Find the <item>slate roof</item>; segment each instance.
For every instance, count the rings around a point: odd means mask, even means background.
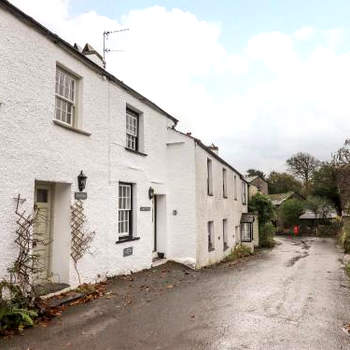
[[[331,212],[324,217],[318,214],[316,216],[315,213],[309,210],[306,211],[306,212],[299,217],[299,219],[307,220],[320,219],[335,219],[337,216],[336,212]]]
[[[281,205],[284,201],[292,197],[295,193],[296,192],[291,191],[290,192],[275,194],[269,194],[268,196],[272,202],[273,204],[273,205],[277,206]]]

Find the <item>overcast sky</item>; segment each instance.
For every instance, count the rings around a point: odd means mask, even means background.
[[[14,4],[71,43],[78,42],[82,47],[87,41],[102,52],[102,31],[129,28],[129,32],[113,35],[107,43],[110,49],[125,50],[120,53],[110,53],[107,57],[107,69],[119,78],[179,119],[179,130],[189,131],[206,143],[213,142],[219,146],[221,155],[243,172],[248,168],[258,168],[266,171],[284,169],[286,159],[295,152],[306,151],[325,161],[350,135],[350,2],[346,0],[296,0],[290,1],[268,0],[122,0],[11,0]]]

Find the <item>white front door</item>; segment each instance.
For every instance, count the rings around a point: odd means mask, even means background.
[[[36,264],[40,271],[36,274],[35,279],[39,282],[47,281],[49,276],[50,264],[51,228],[51,210],[52,192],[49,184],[37,184],[35,188],[35,207],[38,211],[33,228],[33,252],[37,257],[37,262]]]

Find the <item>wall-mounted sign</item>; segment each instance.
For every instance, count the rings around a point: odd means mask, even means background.
[[[140,207],[140,211],[151,211],[151,207]]]
[[[125,257],[133,255],[133,247],[126,247],[128,248],[124,248],[123,251],[123,257]]]
[[[75,192],[75,199],[78,200],[86,200],[87,198],[87,192]]]

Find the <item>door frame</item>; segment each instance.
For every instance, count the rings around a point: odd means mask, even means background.
[[[158,249],[157,244],[157,197],[158,196],[154,195],[153,200],[153,206],[152,211],[153,209],[153,243],[153,254],[156,254]]]

